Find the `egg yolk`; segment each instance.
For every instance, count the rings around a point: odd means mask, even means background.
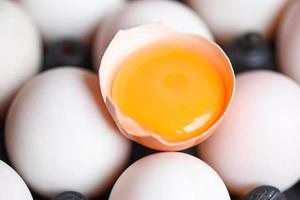
[[[225,94],[225,90],[223,80],[221,75],[211,62],[194,50],[173,45],[155,45],[140,50],[124,61],[114,79],[112,86],[112,97],[122,113],[135,121],[144,128],[153,132],[159,135],[165,140],[169,142],[179,142],[188,140],[200,134],[209,128],[220,116],[224,108]]]

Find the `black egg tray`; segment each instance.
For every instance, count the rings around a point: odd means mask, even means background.
[[[48,46],[48,50],[49,49],[55,50],[52,52],[47,51],[47,47],[44,51],[48,53],[44,56],[44,63],[41,65],[45,67],[41,70],[44,71],[54,67],[54,66],[65,65],[70,65],[68,66],[77,65],[87,66],[85,67],[81,67],[89,70],[93,70],[91,67],[92,65],[90,57],[91,57],[91,53],[89,48],[84,46],[80,43],[76,44],[70,43],[70,45],[73,49],[66,51],[62,51],[67,46],[60,46],[59,42],[58,44],[54,45],[55,48]],[[136,143],[133,143],[132,153],[129,161],[128,166],[141,158],[150,154],[158,152],[159,151],[152,150],[142,146]],[[4,122],[0,122],[0,159],[9,164],[10,164],[7,155],[5,147],[4,136]],[[287,200],[300,200],[300,180],[295,186],[284,192]],[[110,192],[110,189],[101,196],[93,199],[95,200],[108,200]],[[196,152],[195,148],[191,148],[184,151],[183,152],[191,155],[196,156]],[[48,200],[43,198],[32,192],[34,200]],[[232,196],[232,200],[238,200],[238,198]],[[236,56],[233,51],[232,55]],[[274,55],[272,55],[272,59],[274,59]],[[270,63],[270,67],[274,64]],[[66,43],[63,44],[66,45]]]

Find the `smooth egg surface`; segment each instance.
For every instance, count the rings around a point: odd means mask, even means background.
[[[0,159],[0,199],[3,200],[33,200],[33,199],[29,190],[26,185],[22,179],[12,168],[2,161]]]
[[[298,84],[287,77],[278,73],[269,71],[254,71],[238,74],[236,82],[236,92],[230,109],[223,122],[214,135],[199,146],[199,153],[202,159],[215,169],[221,176],[230,191],[241,196],[255,188],[262,185],[271,185],[276,187],[283,191],[289,188],[299,180],[300,176],[300,136],[299,132],[300,128],[300,88]]]
[[[18,4],[13,1],[1,0],[0,3],[0,120],[3,118],[13,97],[17,91],[22,85],[24,83],[38,72],[40,64],[42,53],[40,34],[30,18]]]
[[[213,34],[220,43],[226,43],[230,42],[235,38],[239,36],[248,32],[254,32],[259,33],[263,35],[268,38],[271,38],[273,35],[279,19],[286,5],[289,0],[242,0],[244,1],[236,0],[186,0],[186,1],[192,8],[196,10],[203,19],[209,26]]]
[[[218,175],[214,170],[201,160],[187,154],[181,153],[173,152],[171,153],[159,153],[144,157],[133,164],[123,172],[115,184],[110,195],[109,200],[171,200],[181,200],[185,199],[192,200],[197,200],[201,199],[210,200],[230,200],[229,194],[224,184]]]
[[[49,70],[35,77],[22,88],[15,99],[10,109],[6,123],[5,137],[8,155],[13,165],[20,173],[31,189],[43,196],[51,198],[64,191],[76,191],[87,196],[92,196],[100,194],[110,186],[126,164],[130,151],[130,142],[122,136],[112,122],[102,101],[97,75],[85,70],[72,67],[63,67],[58,69]]]
[[[47,42],[51,42],[68,38],[84,40],[90,40],[91,35],[101,21],[106,15],[109,11],[120,4],[126,1],[124,0],[54,0],[17,0],[21,4],[33,18],[39,27],[43,37]]]

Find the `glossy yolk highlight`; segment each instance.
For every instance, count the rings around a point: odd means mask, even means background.
[[[212,64],[198,53],[186,48],[167,45],[157,45],[142,49],[126,60],[122,65],[115,77],[112,87],[112,97],[115,102],[123,114],[139,123],[142,127],[158,134],[164,139],[169,142],[178,142],[190,139],[200,134],[209,128],[219,117],[223,110],[225,98],[225,90],[222,77]]]

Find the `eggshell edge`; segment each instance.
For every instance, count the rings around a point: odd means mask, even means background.
[[[230,106],[235,89],[235,76],[230,62],[227,56],[219,46],[213,42],[200,36],[190,35],[194,37],[200,38],[208,44],[218,53],[217,57],[224,62],[226,62],[227,68],[229,69],[228,74],[230,76],[228,82],[231,86],[231,93],[227,101],[227,105],[223,113],[219,118],[209,129],[197,136],[189,140],[181,142],[172,143],[165,140],[157,134],[143,128],[133,120],[124,116],[112,100],[110,92],[114,76],[120,67],[123,60],[141,47],[152,43],[155,41],[159,40],[180,34],[164,24],[158,23],[154,23],[152,24],[144,25],[134,28],[126,30],[122,30],[117,33],[105,52],[100,66],[99,73],[100,86],[103,99],[117,126],[124,135],[130,139],[150,148],[163,151],[179,151],[196,145],[206,140],[209,136],[213,134],[226,114]]]

